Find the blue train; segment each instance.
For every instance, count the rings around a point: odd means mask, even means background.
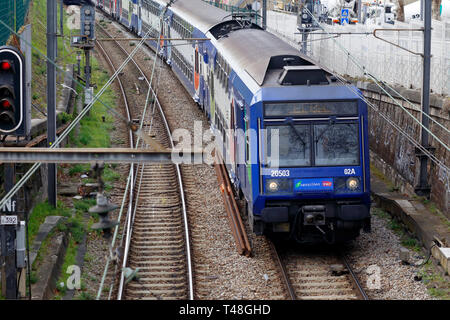
[[[339,83],[332,74],[278,38],[242,17],[233,16],[200,0],[177,0],[166,12],[160,38],[161,14],[169,1],[159,0],[96,0],[95,4],[140,36],[147,34],[160,40],[148,42],[154,48],[163,48],[159,52],[210,120],[211,127],[221,142],[217,150],[224,160],[236,189],[246,199],[249,225],[253,232],[291,239],[301,243],[321,242],[334,243],[355,239],[361,230],[370,231],[370,186],[367,106],[358,94],[358,88]],[[171,38],[198,38],[211,39],[178,46]]]

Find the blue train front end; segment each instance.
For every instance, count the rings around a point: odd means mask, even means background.
[[[254,197],[249,212],[249,219],[255,233],[273,235],[278,237],[292,239],[300,243],[322,242],[333,243],[348,241],[356,238],[361,230],[370,231],[370,184],[367,105],[359,96],[359,91],[354,86],[337,85],[272,88],[262,88],[260,94],[254,98],[251,115],[253,128],[257,128],[259,143],[257,164],[252,165],[253,176],[252,191]]]

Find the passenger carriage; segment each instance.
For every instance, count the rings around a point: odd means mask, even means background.
[[[250,227],[255,233],[276,235],[302,242],[326,241],[331,243],[354,239],[362,229],[370,231],[370,188],[367,107],[356,87],[339,83],[333,75],[281,40],[250,22],[236,20],[228,13],[198,0],[176,1],[167,11],[162,27],[163,32],[159,40],[149,42],[169,64],[189,93],[205,112],[220,143],[217,150],[225,161],[235,187],[247,202]],[[158,0],[123,1],[120,20],[142,36],[148,33],[150,37],[158,37],[161,24],[160,16],[168,1]],[[193,42],[187,46],[168,38],[202,38],[211,40]]]

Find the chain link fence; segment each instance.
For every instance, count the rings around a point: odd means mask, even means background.
[[[0,20],[9,26],[13,30],[17,31],[24,25],[28,11],[31,0],[0,0]],[[0,45],[5,45],[9,37],[11,32],[4,25],[0,25]]]
[[[406,88],[418,89],[422,87],[422,57],[395,46],[397,45],[416,53],[423,53],[423,32],[418,32],[410,29],[419,29],[423,27],[423,23],[418,22],[404,23],[396,21],[395,25],[388,24],[378,25],[324,25],[326,32],[320,30],[309,34],[307,42],[308,54],[321,64],[341,75],[347,75],[354,78],[366,78],[363,71],[353,63],[351,59],[356,59],[369,72],[377,78],[391,84],[401,85]],[[450,22],[433,20],[432,24],[431,69],[431,88],[433,93],[450,96]],[[268,11],[268,31],[272,32],[300,50],[302,38],[297,29],[297,20],[295,16],[276,12]],[[376,29],[384,29],[377,32],[377,36],[392,43],[390,43],[377,39],[371,34]],[[351,53],[352,57],[342,50],[334,40]],[[407,29],[408,31],[397,31],[391,29]],[[339,33],[346,33],[335,39]]]

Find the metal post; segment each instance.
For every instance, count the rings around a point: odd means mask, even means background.
[[[57,38],[56,34],[57,24],[57,5],[56,0],[47,0],[47,54],[48,58],[47,65],[47,123],[48,146],[50,146],[56,141],[56,69],[53,63],[55,61],[57,50]],[[48,164],[48,196],[49,204],[56,208],[57,200],[57,169],[56,164]]]
[[[430,149],[428,132],[424,128],[429,128],[429,118],[425,115],[429,115],[430,107],[430,74],[431,52],[431,36],[432,4],[432,0],[425,0],[424,15],[424,46],[423,69],[422,107],[423,114],[422,117],[422,124],[423,126],[421,136],[421,145],[428,150]],[[430,188],[428,182],[428,157],[424,154],[419,155],[420,163],[420,178],[418,187],[415,190],[423,195],[429,195]]]
[[[267,28],[267,0],[263,0],[262,3],[262,26],[264,30]]]
[[[86,48],[85,53],[86,60],[85,73],[86,84],[85,89],[85,101],[84,106],[87,106],[90,102],[92,98],[90,89],[91,70],[90,59],[90,50]],[[89,98],[87,101],[86,98],[89,94]],[[87,114],[89,117],[89,112]]]
[[[308,42],[307,43],[308,33],[306,30],[306,29],[303,29],[302,34],[302,43],[301,52],[305,55],[307,55],[307,48]]]
[[[63,8],[64,3],[62,2],[65,0],[60,0],[60,35],[63,39],[64,37],[64,15],[63,11],[64,7]]]
[[[358,23],[362,23],[362,0],[358,0],[357,5],[357,12],[358,10],[357,15]]]
[[[423,21],[424,19],[424,0],[420,0],[420,20]]]
[[[16,226],[12,225],[2,226],[2,230],[3,234],[2,239],[2,244],[4,240],[4,260],[5,264],[4,271],[6,290],[6,299],[17,299],[17,279],[16,256],[15,246],[16,230]],[[4,164],[5,181],[4,179],[5,192],[9,192],[14,186],[15,182],[15,164]],[[14,203],[14,205],[10,205],[10,210],[9,214],[15,213],[15,200],[11,199],[11,203]]]

